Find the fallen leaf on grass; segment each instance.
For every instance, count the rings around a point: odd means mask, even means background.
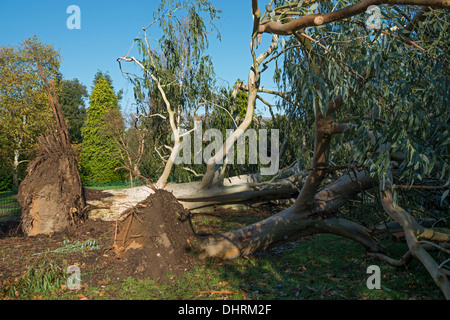
[[[224,282],[220,282],[216,284],[219,286],[225,286],[229,284],[230,282],[231,281],[226,282],[225,280]]]

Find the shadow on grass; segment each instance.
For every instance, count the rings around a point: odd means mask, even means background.
[[[223,264],[221,277],[227,281],[238,284],[239,289],[246,293],[246,298],[253,299],[286,299],[290,300],[333,299],[345,300],[386,299],[444,299],[442,292],[438,289],[424,267],[415,260],[407,268],[399,269],[383,264],[376,260],[367,256],[364,247],[354,242],[334,235],[322,234],[313,237],[264,252],[258,253],[251,257],[240,259],[235,262]],[[367,268],[371,265],[379,265],[381,272],[381,290],[370,290],[367,286],[367,280],[371,274],[367,274]],[[403,254],[406,249],[405,245],[399,243],[388,249],[397,256]]]

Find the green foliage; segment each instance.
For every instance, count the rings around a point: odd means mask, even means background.
[[[80,83],[78,79],[73,80],[63,80],[59,99],[63,114],[68,126],[70,139],[71,143],[81,143],[82,139],[81,134],[81,129],[86,119],[86,112],[84,99],[88,97],[87,87]]]
[[[135,179],[133,179],[133,181],[128,180],[116,182],[98,183],[85,183],[84,182],[83,187],[94,190],[106,190],[125,189],[140,186],[146,185],[148,183],[144,180],[139,178]]]
[[[161,1],[160,7],[154,14],[154,18],[162,35],[157,41],[158,49],[147,48],[148,39],[144,37],[135,39],[145,68],[153,73],[160,81],[172,106],[181,106],[184,112],[196,107],[196,101],[200,98],[208,99],[211,95],[211,90],[214,85],[214,73],[211,58],[203,52],[208,48],[208,34],[216,29],[214,23],[220,13],[207,1],[199,0],[194,2],[185,1]],[[149,75],[144,71],[142,78],[129,78],[135,86],[134,90],[137,101],[145,104],[150,98],[153,105],[162,106],[157,109],[165,110],[165,106],[162,102],[159,90]],[[208,27],[205,23],[205,14],[209,14]],[[139,111],[147,112],[144,105]],[[147,29],[148,33],[154,29]]]
[[[356,141],[359,153],[358,161],[363,162],[375,174],[398,185],[428,185],[441,186],[450,184],[449,165],[449,147],[450,135],[449,131],[450,117],[449,108],[448,55],[449,39],[446,32],[449,21],[449,13],[436,11],[426,14],[427,18],[411,31],[407,32],[409,39],[420,42],[424,50],[420,50],[413,46],[406,46],[401,40],[391,41],[384,37],[379,42],[383,62],[377,69],[371,86],[362,92],[358,98],[365,102],[365,108],[371,112],[361,123],[362,130]],[[393,172],[393,176],[385,174],[391,166],[391,159],[394,154],[403,154],[406,158],[399,163],[399,168]],[[436,190],[430,197],[445,207],[445,191]],[[362,135],[370,130],[376,138],[376,145],[369,145]],[[394,18],[395,26],[400,26],[398,34],[404,36],[406,31],[399,16]],[[406,198],[396,193],[396,201],[405,204],[411,201],[410,195]],[[421,195],[417,194],[421,206],[426,205]]]
[[[288,100],[298,102],[294,105],[287,100],[279,102],[288,118],[292,118],[292,126],[286,129],[280,127],[282,137],[292,133],[292,137],[289,141],[295,148],[302,144],[302,161],[307,168],[314,141],[314,121],[317,111],[325,115],[333,99],[340,97],[344,103],[333,116],[333,121],[349,123],[357,128],[357,132],[350,130],[343,135],[335,135],[332,140],[330,164],[348,166],[355,164],[364,166],[383,181],[389,180],[395,185],[410,185],[442,186],[450,184],[449,151],[450,134],[448,129],[450,118],[449,111],[448,52],[449,42],[448,31],[449,17],[448,10],[432,10],[424,13],[424,19],[413,25],[407,26],[421,8],[380,6],[382,17],[380,30],[370,30],[365,25],[367,14],[362,14],[352,17],[352,21],[339,21],[299,31],[316,40],[300,43],[296,37],[285,38],[278,51],[289,48],[276,62],[274,78],[282,92],[288,92]],[[396,194],[396,200],[404,204],[413,198],[420,206],[435,207],[431,202],[440,203],[442,212],[433,217],[440,218],[448,200],[445,189],[437,189],[431,194],[427,192],[427,201],[417,193],[414,197]],[[321,2],[314,6],[324,14],[349,5],[354,1],[340,1],[339,3]],[[399,154],[405,155],[405,160],[400,162],[392,175],[387,174],[392,168],[392,159]],[[280,10],[275,18],[282,21],[285,17]],[[359,83],[363,77],[368,82],[360,88]],[[287,1],[276,1],[275,6],[282,6]],[[304,4],[300,11],[306,11]]]
[[[115,92],[114,89],[112,78],[110,76],[108,72],[104,72],[100,70],[94,75],[93,88],[97,85],[98,81],[102,78],[105,79],[113,91],[114,92]],[[123,94],[123,89],[122,89],[115,93],[116,95],[119,102],[122,100]]]
[[[83,141],[81,155],[81,177],[84,182],[113,182],[123,180],[123,172],[113,170],[121,165],[119,159],[119,153],[116,145],[112,139],[106,132],[108,124],[115,120],[124,124],[120,114],[120,110],[117,97],[108,83],[102,76],[97,82],[90,97],[90,106],[87,111],[87,117],[85,125],[82,129],[82,137]]]
[[[38,137],[44,134],[50,126],[53,120],[53,114],[48,104],[47,92],[46,92],[36,67],[34,53],[35,52],[43,68],[43,72],[47,77],[57,81],[61,77],[59,73],[60,55],[51,45],[44,44],[36,36],[25,40],[14,46],[0,46],[0,137],[1,141],[0,156],[0,161],[7,165],[6,169],[14,172],[14,176],[18,178],[25,166],[21,165],[30,159],[30,151],[35,147]]]
[[[84,251],[97,250],[100,248],[97,243],[98,242],[94,239],[89,239],[87,240],[82,242],[78,241],[76,242],[72,242],[68,240],[63,241],[63,246],[57,249],[50,251],[43,252],[32,254],[35,255],[40,255],[50,253],[70,253]]]
[[[192,114],[200,102],[213,99],[215,82],[214,73],[211,57],[205,53],[208,47],[208,37],[212,32],[221,37],[215,24],[219,17],[220,11],[214,8],[210,2],[205,0],[187,1],[173,1],[161,1],[160,5],[153,15],[154,21],[146,29],[146,34],[162,34],[159,39],[143,36],[134,40],[141,56],[139,59],[147,71],[151,72],[159,81],[172,108],[177,115],[177,121],[176,125],[182,129],[189,129],[193,122]],[[154,114],[167,116],[167,107],[159,89],[147,72],[143,70],[142,77],[129,77],[130,82],[134,85],[134,93],[137,103],[136,113],[143,116],[138,126],[152,133],[146,139],[147,152],[143,158],[140,169],[141,173],[153,180],[157,179],[161,173],[164,165],[160,155],[166,155],[167,151],[163,146],[173,144],[171,137],[171,128],[168,121]],[[182,168],[175,166],[171,177],[172,181],[188,181],[193,177]]]
[[[69,275],[66,271],[66,264],[61,267],[59,265],[46,260],[38,261],[33,266],[29,268],[27,272],[17,279],[2,284],[1,289],[3,294],[11,298],[18,297],[29,299],[34,295],[44,294],[60,290],[62,285],[65,285]]]
[[[11,189],[12,185],[12,170],[11,168],[6,166],[4,163],[0,163],[0,192],[5,191]]]

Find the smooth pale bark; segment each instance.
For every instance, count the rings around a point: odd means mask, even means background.
[[[297,239],[304,236],[322,233],[332,233],[349,238],[360,243],[368,250],[374,252],[383,252],[382,247],[370,235],[369,230],[357,224],[345,219],[337,218],[322,220],[315,217],[311,217],[311,212],[296,212],[292,206],[277,214],[264,220],[259,222],[235,231],[222,234],[209,238],[200,244],[202,258],[213,257],[225,259],[234,259],[241,256],[249,255],[257,251],[265,250]]]
[[[182,183],[178,184],[176,183],[166,185],[164,189],[173,193],[176,198],[188,209],[197,209],[217,205],[234,204],[266,202],[271,200],[290,199],[298,194],[298,190],[305,181],[305,172],[299,171],[296,175],[286,178],[282,175],[280,179],[268,182],[260,182],[258,175],[254,175],[234,177],[227,178],[225,184],[210,189],[200,190],[200,182]],[[90,201],[89,204],[99,207],[90,211],[90,216],[107,220],[115,220],[117,216],[127,209],[136,205],[145,199],[154,192],[151,185],[148,186],[138,187],[128,189],[114,190],[107,190],[110,196],[100,201]]]
[[[198,192],[198,183],[185,185],[180,188],[180,185],[167,186],[166,190],[172,191],[179,201],[188,209],[194,209],[216,205],[266,202],[272,200],[292,198],[298,193],[297,187],[288,179],[284,179],[273,183],[254,185],[256,184],[243,184],[228,186],[218,186]]]
[[[18,189],[19,185],[19,171],[18,173],[19,161],[20,151],[17,149],[14,150],[13,170],[13,189],[16,190]]]
[[[176,138],[179,138],[175,140],[175,143],[171,151],[171,152],[170,156],[165,165],[163,173],[162,173],[157,182],[156,185],[159,188],[164,188],[167,183],[167,179],[169,178],[175,159],[177,155],[180,150],[181,145],[180,142],[179,137]]]
[[[379,181],[375,178],[371,177],[367,171],[361,171],[353,172],[353,171],[348,174],[342,176],[326,187],[315,196],[314,211],[317,212],[331,212],[337,208],[339,208],[356,195],[361,192],[377,185]]]

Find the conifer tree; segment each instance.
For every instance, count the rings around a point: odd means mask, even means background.
[[[81,156],[81,174],[84,182],[96,182],[100,183],[107,182],[114,182],[124,180],[123,172],[113,170],[121,165],[119,159],[119,151],[113,140],[106,134],[106,126],[111,120],[111,116],[120,117],[120,122],[123,126],[123,122],[117,97],[113,90],[104,77],[100,77],[96,82],[90,97],[90,106],[87,110],[87,117],[85,125],[82,129],[82,136],[83,140]]]

